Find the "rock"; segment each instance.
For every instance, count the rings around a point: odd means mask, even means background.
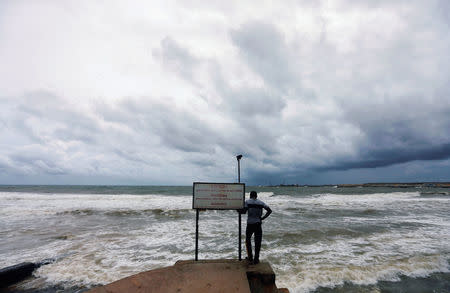
[[[29,262],[24,262],[19,264],[0,269],[0,287],[6,287],[10,285],[18,282],[30,276],[36,267],[37,267],[36,264]]]

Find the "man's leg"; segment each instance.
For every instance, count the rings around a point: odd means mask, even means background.
[[[246,246],[248,259],[249,261],[253,261],[252,247],[251,243],[251,239],[253,232],[252,225],[249,225],[248,223],[246,230]]]
[[[261,223],[260,223],[256,225],[255,230],[255,256],[254,261],[255,263],[259,263],[259,257],[261,245],[262,239],[262,232]]]

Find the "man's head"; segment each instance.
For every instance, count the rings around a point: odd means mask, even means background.
[[[257,192],[255,191],[251,191],[250,194],[250,198],[255,199],[257,198]]]

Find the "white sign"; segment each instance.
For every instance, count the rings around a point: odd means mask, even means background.
[[[245,184],[241,183],[207,183],[195,182],[193,185],[193,209],[222,209],[227,210],[244,208],[245,192]]]

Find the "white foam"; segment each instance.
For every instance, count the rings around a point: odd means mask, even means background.
[[[145,195],[119,194],[120,195],[104,194],[49,194],[2,192],[0,195],[0,201],[2,208],[0,216],[5,217],[41,216],[70,211],[91,209],[101,211],[119,211],[123,210],[140,211],[153,208],[154,209],[173,210],[190,208],[192,197],[188,196]]]
[[[262,258],[268,258],[277,273],[277,285],[290,288],[292,292],[307,292],[321,286],[337,286],[347,281],[357,284],[373,284],[380,280],[397,280],[400,274],[411,276],[425,276],[433,272],[449,272],[448,263],[450,256],[450,201],[446,198],[423,198],[416,192],[407,192],[353,195],[324,194],[309,196],[292,196],[288,195],[272,196],[273,192],[260,192],[257,196],[272,207],[274,213],[264,224]],[[190,210],[192,203],[191,195],[170,196],[164,195],[45,194],[21,193],[0,193],[0,221],[8,228],[3,231],[7,237],[21,239],[32,244],[24,247],[16,247],[7,252],[0,253],[0,264],[4,266],[23,261],[36,261],[61,255],[67,255],[55,263],[40,268],[35,274],[51,284],[82,285],[88,286],[107,283],[141,271],[169,265],[180,259],[193,259],[194,252],[195,213]],[[234,211],[208,211],[200,214],[200,258],[236,258],[237,215]],[[156,213],[131,214],[118,217],[93,217],[106,222],[95,222],[87,216],[63,212],[84,211],[104,212],[143,211],[161,209]],[[287,233],[306,235],[307,229],[315,229],[318,235],[316,242],[286,243],[272,236]],[[326,231],[337,228],[351,230],[360,226],[367,227],[368,231],[345,235],[326,235]],[[39,246],[32,245],[35,238],[40,238]],[[41,228],[35,227],[36,223],[49,225]],[[364,211],[375,211],[365,216]],[[350,211],[340,216],[340,211]],[[331,210],[334,216],[329,219]],[[316,218],[306,218],[312,215]]]
[[[450,256],[450,230],[429,230],[422,228],[415,231],[400,233],[388,232],[352,239],[331,239],[308,245],[298,245],[297,249],[290,247],[284,247],[280,249],[274,249],[274,244],[269,244],[267,248],[272,258],[275,270],[279,272],[277,279],[279,284],[291,288],[295,292],[308,292],[320,286],[331,287],[342,285],[346,282],[363,285],[374,284],[379,281],[397,281],[400,275],[415,277],[423,277],[435,272],[450,272],[447,260]],[[286,259],[287,255],[292,262],[284,263],[278,263],[278,259]]]
[[[424,277],[429,275],[434,272],[449,272],[446,258],[439,256],[429,256],[427,257],[412,257],[407,259],[395,260],[390,262],[376,263],[369,265],[362,266],[352,265],[317,265],[305,263],[295,268],[296,274],[286,274],[282,273],[277,275],[277,283],[289,287],[291,291],[300,293],[309,292],[319,287],[335,287],[343,284],[349,282],[360,285],[366,285],[375,284],[379,281],[400,281],[399,276],[402,275],[413,277]]]

